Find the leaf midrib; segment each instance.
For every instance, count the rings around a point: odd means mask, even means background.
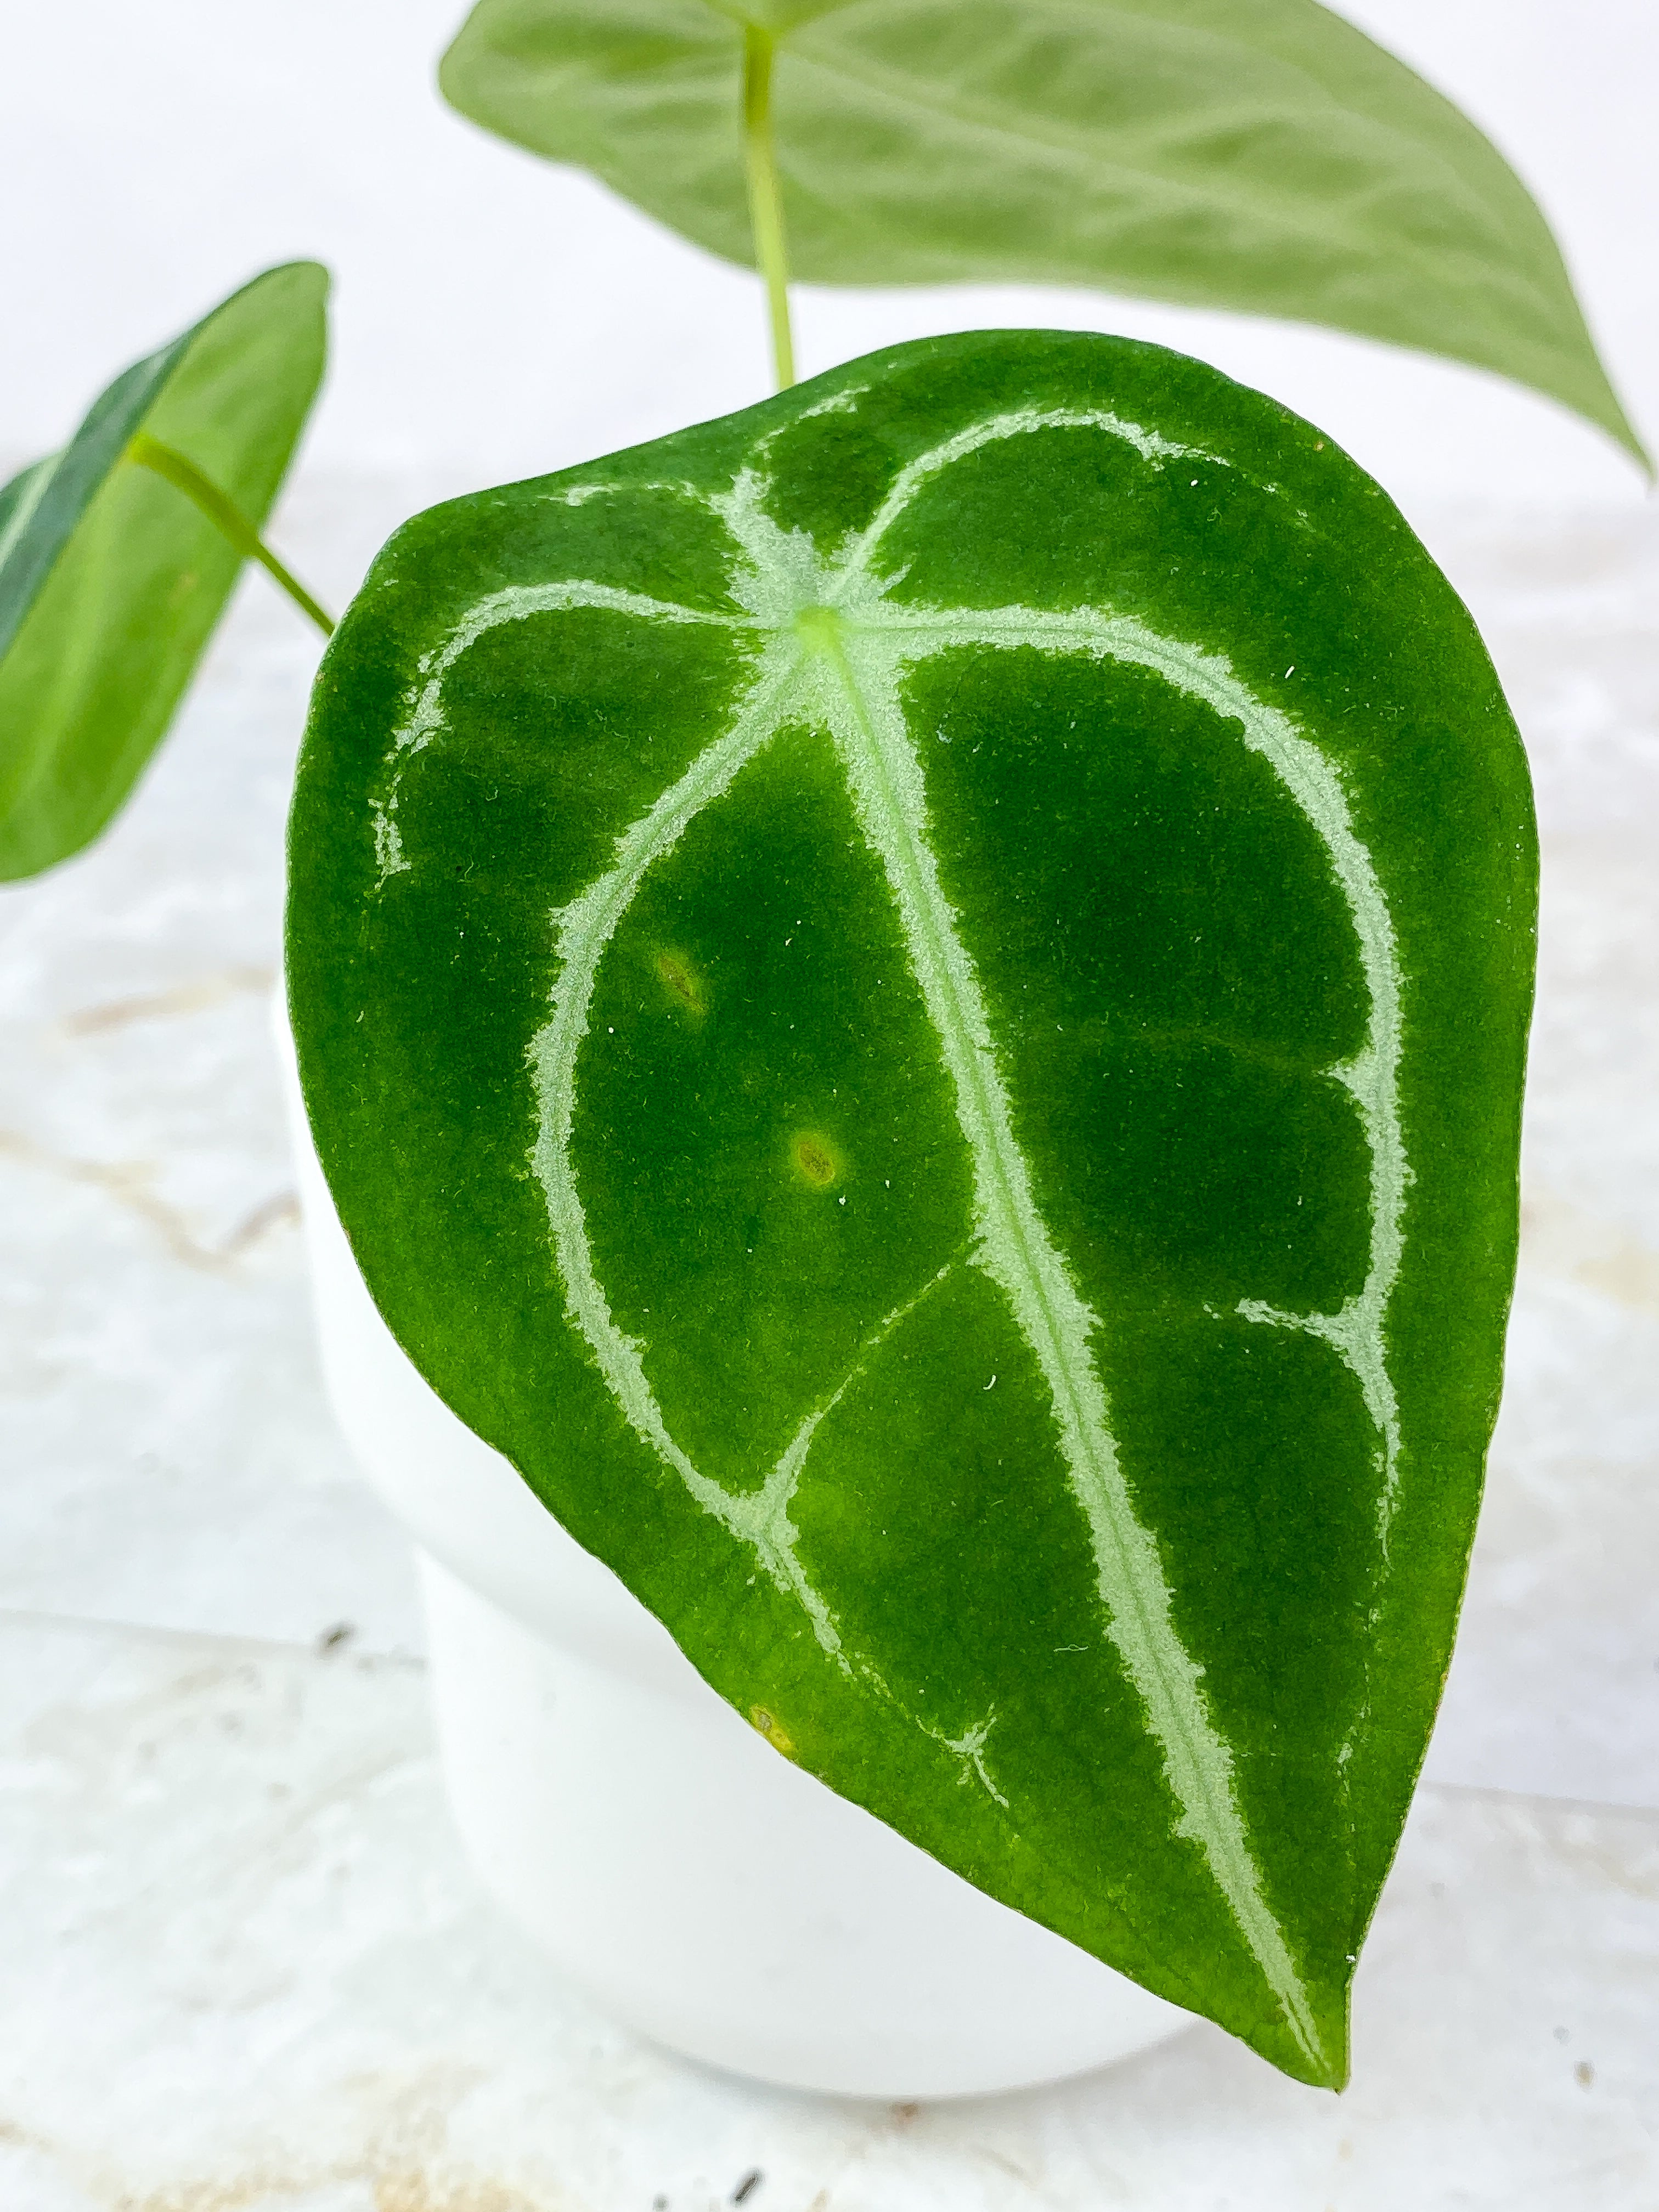
[[[1091,1390],[1073,1364],[1066,1328],[1054,1305],[1045,1269],[1030,1241],[1012,1165],[1004,1157],[1000,1127],[1012,1117],[999,1112],[988,1087],[974,1021],[964,1004],[945,943],[950,933],[893,781],[873,714],[835,617],[814,630],[817,653],[842,691],[887,818],[883,857],[896,856],[931,970],[947,1005],[929,1010],[939,1025],[944,1058],[957,1086],[962,1130],[975,1162],[991,1164],[996,1188],[979,1200],[1005,1245],[1012,1245],[1019,1280],[1017,1291],[987,1250],[978,1261],[1015,1307],[1014,1317],[1053,1393],[1062,1451],[1103,1578],[1102,1541],[1111,1548],[1113,1596],[1099,1590],[1108,1630],[1147,1710],[1149,1729],[1163,1755],[1171,1796],[1182,1816],[1176,1828],[1196,1843],[1290,2031],[1316,2067],[1327,2063],[1301,1978],[1276,1918],[1267,1903],[1231,1784],[1230,1753],[1206,1711],[1191,1659],[1168,1618],[1170,1595],[1152,1537],[1133,1512],[1109,1432],[1090,1405]],[[1087,1490],[1066,1439],[1073,1437],[1089,1462]],[[1035,1308],[1048,1346],[1037,1342],[1021,1304]],[[933,1000],[914,945],[910,952],[926,1000]],[[1079,1319],[1092,1319],[1079,1299]],[[1086,1340],[1079,1356],[1088,1365]]]

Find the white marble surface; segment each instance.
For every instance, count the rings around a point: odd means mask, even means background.
[[[1547,858],[1543,958],[1526,1154],[1526,1244],[1506,1398],[1463,1631],[1424,1797],[1361,1975],[1355,2087],[1339,2102],[1294,2088],[1206,2029],[1114,2074],[1037,2095],[906,2113],[775,2097],[701,2075],[635,2045],[564,1993],[476,1893],[447,1836],[431,1769],[413,1587],[401,1538],[354,1475],[319,1396],[264,1016],[277,951],[281,817],[313,648],[259,578],[252,579],[167,751],[111,838],[52,878],[0,893],[0,1370],[8,1480],[0,1492],[0,2206],[11,2212],[702,2212],[760,2169],[749,2212],[1122,2205],[1194,2212],[1459,2206],[1651,2212],[1659,2194],[1659,518],[1638,508],[1592,515],[1448,514],[1432,542],[1480,617],[1534,755]],[[388,522],[450,485],[323,481],[300,487],[278,535],[337,599]]]
[[[1341,2100],[1289,2083],[1207,2027],[1131,2063],[1041,2094],[901,2108],[768,2094],[653,2053],[571,1997],[477,1892],[451,1841],[434,1784],[420,1669],[410,1662],[66,1622],[0,1629],[8,1678],[19,1681],[0,1757],[16,1795],[3,1886],[9,1960],[1,1998],[0,2203],[23,2212],[703,2212],[757,2172],[750,2212],[1092,2212],[1114,2204],[1170,2212],[1402,2212],[1408,2207],[1650,2208],[1659,2126],[1653,2059],[1659,1819],[1460,1791],[1426,1795],[1361,1970],[1354,2087]]]

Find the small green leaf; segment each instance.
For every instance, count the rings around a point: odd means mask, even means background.
[[[736,416],[562,475],[462,500],[413,520],[383,552],[319,672],[292,817],[289,969],[305,1092],[331,1188],[376,1303],[434,1387],[664,1622],[708,1680],[779,1747],[978,1885],[1316,2083],[1346,2075],[1347,1984],[1417,1775],[1449,1650],[1496,1397],[1516,1245],[1518,1109],[1532,973],[1536,851],[1523,751],[1468,616],[1382,493],[1311,428],[1195,362],[1103,337],[988,333],[896,348]]]
[[[66,449],[25,471],[0,492],[0,880],[31,875],[76,853],[96,836],[124,800],[166,730],[239,575],[243,556],[173,483],[127,459],[135,439],[148,438],[197,468],[257,528],[275,501],[320,381],[325,356],[327,272],[315,263],[292,263],[264,272],[162,349],[125,371],[95,402]]]
[[[745,23],[776,40],[772,93],[793,274],[838,285],[1015,280],[1073,284],[1322,324],[1494,369],[1573,407],[1647,461],[1601,367],[1552,234],[1528,192],[1491,143],[1455,106],[1341,18],[1309,0],[808,0],[795,5],[700,0],[480,0],[441,64],[442,92],[469,118],[548,158],[586,167],[660,221],[730,261],[753,265],[738,108]]]

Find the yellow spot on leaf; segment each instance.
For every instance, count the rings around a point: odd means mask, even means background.
[[[657,974],[676,1003],[694,1014],[703,1014],[707,1006],[707,992],[704,980],[684,955],[665,949],[657,954],[654,964]]]
[[[762,1706],[757,1705],[750,1708],[749,1717],[753,1726],[784,1756],[793,1759],[795,1745],[772,1713]]]
[[[816,1131],[803,1131],[792,1139],[790,1152],[793,1165],[804,1180],[815,1189],[827,1189],[836,1183],[844,1173],[844,1164],[838,1151],[829,1139]]]

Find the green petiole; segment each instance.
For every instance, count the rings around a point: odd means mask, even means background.
[[[334,631],[334,621],[264,543],[251,522],[216,485],[176,449],[139,431],[126,447],[127,459],[160,476],[189,497],[239,554],[258,562],[300,609],[327,638]]]
[[[772,126],[771,91],[775,45],[770,33],[752,24],[745,27],[743,101],[745,162],[753,240],[757,263],[767,287],[777,389],[784,390],[796,381],[787,289],[788,277],[786,235]]]

